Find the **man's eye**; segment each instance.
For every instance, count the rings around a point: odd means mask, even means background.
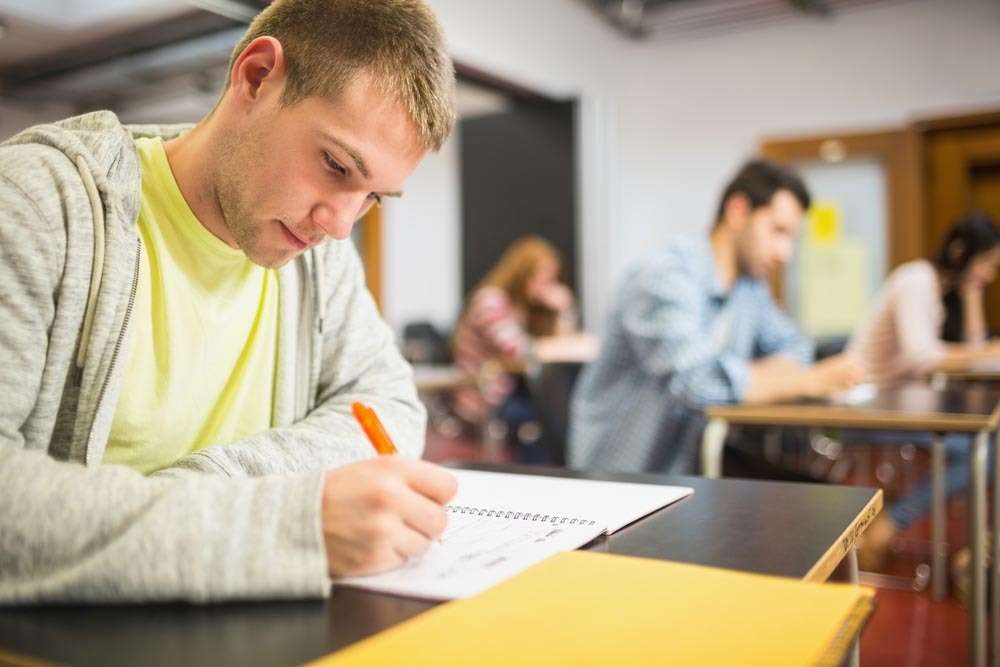
[[[340,175],[345,176],[347,175],[347,170],[341,165],[332,158],[328,153],[324,153],[323,156],[324,161],[328,169]]]

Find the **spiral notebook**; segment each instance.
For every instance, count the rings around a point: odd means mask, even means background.
[[[693,490],[687,487],[616,482],[464,470],[453,470],[460,488],[448,507],[449,523],[439,543],[435,543],[422,557],[409,561],[396,570],[371,576],[342,578],[333,583],[410,597],[439,600],[469,597],[556,553],[579,548],[603,534],[610,534],[644,516],[691,494]]]

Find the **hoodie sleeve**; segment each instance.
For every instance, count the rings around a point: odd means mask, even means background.
[[[330,241],[325,255],[323,281],[329,286],[324,305],[321,360],[315,406],[304,418],[288,426],[274,428],[234,443],[206,448],[184,458],[159,474],[183,476],[188,471],[257,476],[330,469],[376,455],[351,413],[351,404],[359,400],[374,408],[402,455],[419,459],[424,448],[426,412],[416,393],[412,369],[400,354],[391,329],[380,316],[365,283],[361,263],[352,243]]]
[[[244,479],[194,475],[185,479],[151,479],[118,464],[90,467],[55,461],[43,452],[20,450],[5,443],[0,454],[0,605],[48,602],[129,602],[171,600],[198,602],[243,599],[324,597],[330,589],[319,516],[323,480],[321,474]]]
[[[25,604],[49,601],[120,602],[159,600],[194,601],[281,597],[322,597],[330,591],[320,517],[323,476],[318,473],[263,479],[148,479],[123,466],[90,466],[58,461],[36,447],[52,435],[33,432],[31,415],[50,408],[40,401],[53,322],[56,317],[57,286],[62,279],[65,234],[60,231],[69,197],[79,196],[71,179],[58,183],[32,164],[33,180],[14,178],[29,155],[5,161],[0,148],[0,457],[0,604]]]

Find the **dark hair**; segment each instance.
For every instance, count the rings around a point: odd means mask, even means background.
[[[942,327],[942,339],[949,342],[961,342],[964,337],[964,315],[957,282],[961,275],[975,257],[1000,246],[1000,230],[989,216],[981,212],[974,212],[956,223],[947,233],[934,260],[934,264],[948,285],[943,297],[943,303],[945,310],[945,321]],[[960,251],[956,253],[951,250],[957,242],[961,244]]]
[[[777,191],[786,190],[793,195],[804,210],[808,209],[811,201],[809,192],[801,178],[791,170],[776,163],[761,159],[753,159],[744,164],[736,175],[729,183],[722,194],[714,223],[716,227],[722,220],[727,200],[736,193],[743,193],[751,203],[751,210],[755,210],[769,204]]]

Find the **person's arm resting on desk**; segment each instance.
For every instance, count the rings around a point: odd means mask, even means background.
[[[773,303],[761,318],[763,328],[757,335],[755,352],[765,356],[756,362],[732,353],[718,350],[711,338],[700,328],[703,297],[689,287],[695,280],[679,262],[637,277],[623,301],[625,310],[623,320],[636,356],[648,373],[659,375],[671,373],[670,388],[694,405],[703,405],[740,402],[768,402],[802,396],[816,396],[847,388],[857,381],[858,371],[853,361],[839,357],[811,366],[805,365],[812,356],[812,345],[799,335],[790,321]]]
[[[818,397],[847,389],[859,380],[860,370],[854,361],[840,354],[812,365],[813,349],[811,342],[800,333],[795,325],[767,294],[765,312],[760,319],[761,327],[755,342],[755,351],[757,359],[750,364],[746,391],[742,399],[745,403],[767,403],[803,397]]]
[[[938,310],[937,302],[940,298],[936,282],[911,280],[898,286],[899,291],[893,303],[893,314],[900,352],[915,375],[936,370],[961,370],[968,367],[969,363],[982,359],[997,358],[1000,354],[1000,342],[983,343],[981,339],[957,344],[946,343],[940,339],[939,332],[940,325],[936,317]],[[969,319],[982,320],[982,314]],[[979,329],[980,325],[976,324],[974,328]]]

